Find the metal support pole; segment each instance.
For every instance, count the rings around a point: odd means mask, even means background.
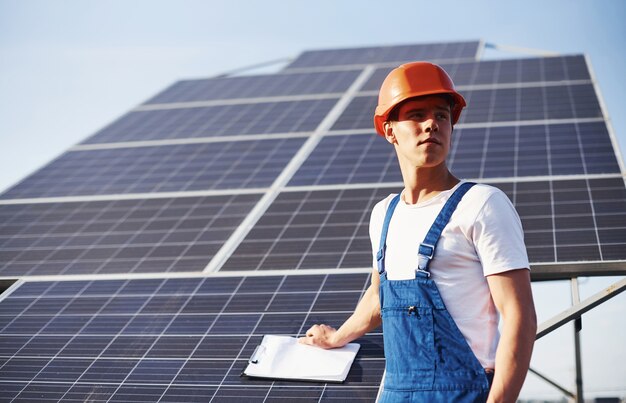
[[[536,340],[541,338],[571,321],[576,321],[580,319],[582,314],[587,312],[606,301],[618,295],[622,292],[626,291],[626,276],[607,288],[587,298],[583,302],[574,303],[573,306],[564,311],[538,326]],[[579,299],[578,292],[577,282],[572,284],[573,299]],[[579,376],[580,384],[576,385],[581,387],[577,394],[581,402],[583,401],[582,386],[582,376]],[[567,396],[572,396],[575,394],[565,392],[566,389],[555,385],[555,382],[549,381],[551,385],[555,386],[559,389]],[[580,363],[580,354],[578,351],[577,358],[577,362]],[[580,321],[576,328],[580,329],[581,325]],[[539,377],[545,380],[545,376],[539,375]],[[530,371],[537,374],[535,370]],[[582,367],[578,363],[577,367]]]
[[[575,357],[576,379],[576,403],[584,403],[583,392],[582,367],[581,357],[580,336],[580,332],[582,328],[582,317],[579,317],[574,320],[574,343]],[[578,284],[578,279],[575,277],[571,279],[572,305],[576,305],[580,303],[580,298]]]
[[[560,385],[556,382],[542,374],[530,367],[529,366],[529,371],[552,386],[553,386],[559,390],[568,397],[574,399],[576,398],[575,394]]]

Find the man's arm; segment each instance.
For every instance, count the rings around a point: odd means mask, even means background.
[[[344,323],[338,330],[326,325],[315,325],[308,329],[305,337],[300,337],[299,342],[304,344],[313,345],[324,348],[331,348],[340,347],[360,337],[379,326],[381,324],[379,294],[379,287],[380,281],[378,272],[375,268],[372,272],[372,280],[370,285],[356,307],[354,312]]]
[[[515,402],[518,396],[528,370],[533,347],[536,335],[537,325],[530,281],[530,275],[528,269],[519,269],[498,274],[487,276],[487,280],[494,303],[501,315],[503,322],[502,334],[497,348],[495,366],[495,374],[488,402]]]

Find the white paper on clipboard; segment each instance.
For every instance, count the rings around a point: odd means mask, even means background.
[[[302,380],[326,382],[343,382],[346,378],[353,362],[360,347],[358,343],[351,343],[343,347],[334,349],[324,349],[299,343],[295,337],[272,335],[266,335],[251,357],[243,375],[255,377],[291,380]]]

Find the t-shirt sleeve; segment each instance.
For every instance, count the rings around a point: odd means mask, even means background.
[[[503,192],[497,190],[488,198],[477,215],[472,234],[477,254],[481,262],[485,276],[523,268],[529,269],[529,263],[524,241],[524,235],[520,219],[512,203]]]

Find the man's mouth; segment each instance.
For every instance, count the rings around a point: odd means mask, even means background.
[[[424,140],[419,142],[418,145],[420,145],[428,143],[432,143],[440,145],[442,144],[436,139],[434,138],[428,138]]]

